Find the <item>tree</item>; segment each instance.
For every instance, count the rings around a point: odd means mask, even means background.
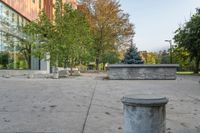
[[[3,69],[7,68],[7,66],[9,62],[9,53],[7,52],[0,52],[0,69],[2,69],[3,67]]]
[[[155,62],[156,60],[156,64],[169,64],[170,63],[170,59],[169,54],[166,50],[161,50],[157,53],[156,52],[156,57],[155,60],[156,58]]]
[[[93,47],[95,51],[94,56],[95,56],[96,66],[97,71],[99,68],[99,63],[101,63],[105,54],[111,51],[116,51],[117,53],[119,49],[126,48],[127,43],[133,36],[134,35],[133,26],[134,25],[129,22],[129,15],[124,13],[123,12],[120,8],[120,5],[118,1],[114,0],[83,0],[83,4],[80,9],[86,16],[90,25],[92,32],[94,40],[94,44]]]
[[[31,60],[32,52],[32,48],[35,44],[36,38],[35,32],[36,34],[37,30],[36,32],[37,28],[37,24],[33,21],[31,22],[23,27],[22,26],[22,31],[24,34],[24,38],[21,38],[20,40],[20,44],[19,42],[17,47],[20,53],[22,53],[22,54],[24,57],[28,65],[28,69],[31,69]]]
[[[64,44],[60,46],[60,53],[66,65],[67,61],[71,69],[77,64],[80,64],[82,60],[83,60],[89,56],[89,50],[91,47],[91,43],[92,39],[91,39],[89,26],[86,20],[84,15],[78,10],[73,9],[70,4],[64,4],[64,8],[63,12],[62,21],[63,26],[62,29],[64,29],[63,32],[63,38]]]
[[[164,64],[170,64],[170,57],[169,53],[165,50],[164,49],[161,53],[161,62],[159,63]]]
[[[119,60],[119,56],[117,52],[115,51],[111,51],[113,52],[108,52],[104,53],[103,57],[102,55],[103,70],[105,69],[105,65],[106,63],[113,64],[117,63],[121,60]]]
[[[51,65],[57,66],[57,58],[59,53],[58,48],[57,36],[54,23],[52,20],[50,20],[44,11],[41,11],[39,15],[39,18],[35,21],[37,25],[35,27],[36,29],[34,34],[36,37],[35,44],[32,50],[32,54],[37,57],[38,57],[40,61],[41,59],[50,60],[45,58],[48,53],[50,55],[50,59]]]
[[[142,57],[142,59],[143,59],[145,64],[156,64],[157,53],[153,52],[141,51],[140,53]]]
[[[195,62],[195,68],[194,73],[198,73],[199,72],[200,54],[200,9],[196,9],[196,13],[193,15],[192,15],[190,20],[183,25],[181,26],[176,30],[174,38],[175,42],[176,43],[177,43],[179,47],[182,47],[188,51],[190,56],[191,61],[194,60]]]
[[[53,43],[54,29],[52,23],[49,19],[44,11],[42,11],[39,13],[39,17],[37,20],[33,21],[30,22],[23,27],[22,28],[23,35],[24,37],[20,39],[20,43],[18,43],[17,49],[22,53],[28,65],[28,68],[31,69],[31,57],[34,56],[39,58],[40,61],[40,59],[44,59],[46,58],[46,54],[49,53],[53,56],[50,57],[54,57],[53,54],[55,50],[55,46],[53,49],[52,47],[54,46]]]
[[[138,52],[137,53],[137,49],[134,45],[133,47],[133,43],[132,43],[130,48],[129,48],[125,54],[125,56],[123,57],[125,57],[123,61],[122,62],[122,63],[127,64],[144,64],[144,62],[141,58]]]
[[[62,3],[62,0],[56,0],[55,7],[55,16],[53,20],[50,20],[47,16],[43,10],[40,14],[38,19],[34,22],[32,22],[27,25],[28,29],[28,31],[30,30],[30,34],[26,34],[30,37],[27,39],[27,41],[31,40],[29,38],[34,38],[34,44],[32,47],[32,54],[39,58],[40,59],[45,59],[47,52],[48,54],[49,52],[50,56],[51,65],[57,66],[62,65],[64,64],[65,68],[68,65],[72,68],[86,58],[89,58],[90,53],[91,43],[92,40],[90,36],[90,31],[89,26],[86,20],[84,14],[79,11],[72,8],[71,5]],[[32,24],[34,24],[33,28],[32,29]]]
[[[179,64],[180,65],[179,70],[184,71],[189,71],[190,66],[193,66],[193,62],[192,64],[189,60],[189,54],[187,50],[182,47],[179,47],[175,46],[172,50],[173,63]]]

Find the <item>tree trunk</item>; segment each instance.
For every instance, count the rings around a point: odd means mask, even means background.
[[[99,57],[97,57],[96,60],[96,70],[99,71]]]
[[[71,68],[70,75],[71,77],[72,75],[73,68],[71,64]]]
[[[99,46],[97,51],[96,62],[96,70],[99,71],[99,65],[100,59],[100,55],[103,55],[101,54],[103,42],[103,27],[101,27],[100,31],[100,35]]]
[[[105,63],[103,63],[103,69],[105,72]]]
[[[40,67],[37,69],[41,70],[41,61],[40,56],[38,60],[39,60],[38,66]]]
[[[31,69],[31,55],[28,55],[28,69]]]
[[[65,59],[64,62],[64,68],[67,68],[67,59]]]
[[[73,63],[74,65],[73,59],[71,59],[70,70],[71,68],[70,75],[71,76],[72,76],[73,70]]]
[[[199,73],[199,67],[200,59],[196,59],[196,60],[195,64],[196,62],[195,67],[194,73],[197,74]]]

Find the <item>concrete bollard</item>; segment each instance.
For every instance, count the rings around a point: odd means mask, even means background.
[[[133,95],[131,96],[126,96],[122,98],[122,102],[124,106],[124,129],[125,133],[165,133],[166,127],[166,110],[165,105],[167,104],[168,100],[168,99],[164,97],[160,97],[151,95]]]

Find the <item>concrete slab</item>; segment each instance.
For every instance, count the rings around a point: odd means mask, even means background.
[[[17,77],[7,79],[5,78],[0,78],[0,133],[11,132],[41,132],[76,133],[123,133],[123,115],[122,104],[120,100],[124,95],[137,94],[154,94],[169,97],[169,102],[167,105],[167,133],[200,133],[200,89],[199,76],[178,76],[177,80],[129,80],[103,80],[104,74],[87,74],[75,78],[59,79],[28,79],[24,77],[17,78]],[[84,132],[83,130],[84,122],[85,124]]]

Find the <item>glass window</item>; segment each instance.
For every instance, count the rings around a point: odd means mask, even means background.
[[[27,64],[25,59],[23,53],[20,52],[18,48],[21,42],[20,42],[19,38],[21,38],[21,29],[20,27],[24,25],[28,22],[27,19],[22,16],[7,6],[0,2],[0,21],[3,21],[0,23],[0,27],[4,29],[2,30],[0,30],[0,69],[25,69],[27,68]],[[19,29],[15,27],[18,26],[19,28]]]

